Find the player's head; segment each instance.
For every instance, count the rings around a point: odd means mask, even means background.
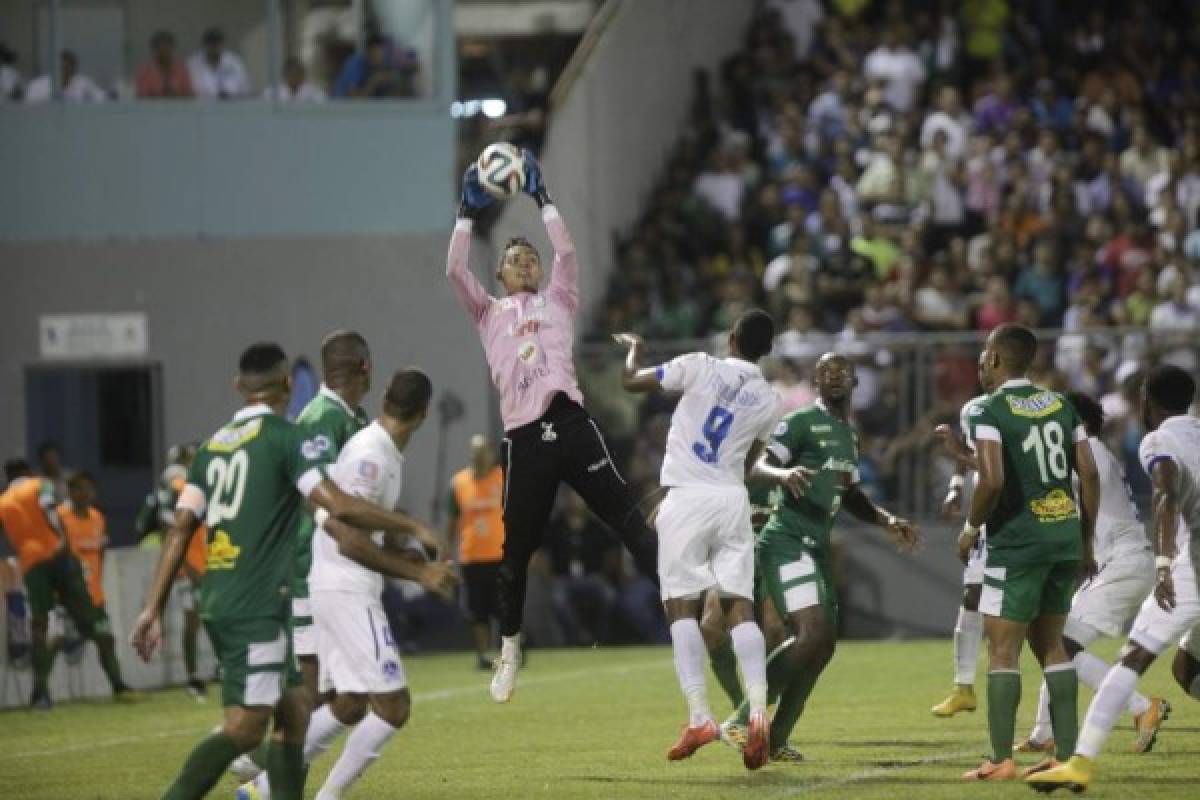
[[[539,254],[531,242],[522,236],[509,239],[504,248],[497,274],[498,279],[508,295],[524,292],[537,292],[544,276]]]
[[[60,450],[58,444],[53,441],[45,441],[39,445],[37,452],[38,462],[43,474],[49,477],[56,477],[61,473],[62,469]]]
[[[987,358],[987,353],[985,349],[980,354],[977,365],[977,374],[980,385],[984,392],[989,393],[995,390],[991,377],[985,367],[985,363]]]
[[[1090,396],[1081,392],[1067,392],[1066,397],[1081,419],[1088,436],[1102,436],[1105,416],[1102,406]]]
[[[80,470],[71,474],[67,482],[68,495],[72,505],[81,510],[86,510],[94,503],[96,495],[96,483],[93,475],[85,470]]]
[[[484,473],[490,470],[495,463],[495,449],[489,438],[483,434],[476,434],[471,437],[470,444],[472,467],[476,473]]]
[[[385,394],[383,402],[384,415],[394,421],[411,429],[416,429],[425,418],[432,395],[432,385],[428,377],[417,368],[406,368],[398,371],[393,375]]]
[[[1036,357],[1038,345],[1036,337],[1030,329],[1024,326],[1013,324],[1005,324],[994,329],[987,339],[983,356],[982,369],[986,376],[985,385],[990,384],[994,390],[1007,380],[1026,376]]]
[[[30,464],[24,458],[13,458],[6,461],[4,467],[6,484],[10,484],[14,481],[21,478],[32,477],[34,473]]]
[[[1195,382],[1187,371],[1171,365],[1161,365],[1151,370],[1144,381],[1142,389],[1142,418],[1147,430],[1155,430],[1166,418],[1187,413],[1194,400],[1196,389]]]
[[[239,361],[239,370],[235,385],[247,404],[265,403],[278,413],[284,413],[291,393],[291,378],[288,358],[280,346],[272,342],[260,342],[250,346],[243,352]]]
[[[772,317],[766,312],[760,309],[750,309],[742,314],[735,323],[729,339],[731,355],[753,363],[770,353],[775,335],[775,327]]]
[[[817,362],[813,372],[814,382],[820,399],[828,405],[843,405],[850,396],[858,382],[853,362],[841,354],[833,353],[825,353]]]
[[[350,393],[357,403],[369,391],[371,374],[371,364],[369,348],[365,338],[358,332],[342,330],[337,330],[326,336],[321,347],[322,374],[324,382],[331,388],[343,393]]]

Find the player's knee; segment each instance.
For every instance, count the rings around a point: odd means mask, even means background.
[[[246,753],[255,749],[260,744],[267,734],[270,716],[267,712],[251,711],[246,710],[232,718],[227,718],[224,727],[224,733],[230,738],[241,753]]]
[[[1140,675],[1144,673],[1155,660],[1156,655],[1136,642],[1131,640],[1123,649],[1121,654],[1120,663]]]
[[[366,715],[368,705],[366,695],[354,695],[338,694],[330,703],[330,709],[334,717],[344,725],[349,726],[357,725]]]
[[[962,606],[966,611],[974,612],[978,611],[982,590],[982,586],[978,584],[969,584],[964,587],[962,599]]]
[[[1072,659],[1081,652],[1085,650],[1085,646],[1069,636],[1062,636],[1062,646],[1068,658]]]
[[[394,728],[402,728],[410,718],[411,710],[411,702],[410,695],[407,689],[386,695],[377,695],[372,698],[372,709],[374,713]]]
[[[1176,654],[1172,664],[1172,673],[1179,686],[1194,698],[1200,700],[1200,663],[1188,653],[1181,649]]]

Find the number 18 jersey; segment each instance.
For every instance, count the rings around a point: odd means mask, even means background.
[[[672,418],[660,480],[663,487],[704,486],[745,487],[745,457],[756,440],[767,441],[780,414],[780,397],[766,381],[757,365],[737,358],[718,359],[702,353],[691,353],[679,357],[657,368],[657,377],[663,388],[683,392]]]

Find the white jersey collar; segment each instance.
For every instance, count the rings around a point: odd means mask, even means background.
[[[270,406],[264,403],[257,403],[243,408],[236,412],[232,421],[239,422],[258,416],[274,413]]]
[[[1011,379],[1003,383],[1000,387],[1000,389],[1020,388],[1031,387],[1033,386],[1032,382],[1026,378],[1018,378],[1014,379]]]
[[[355,413],[338,393],[327,386],[326,384],[322,383],[319,390],[318,394],[331,400],[345,410],[347,414],[353,417]]]
[[[387,431],[377,419],[370,423],[367,429],[371,431],[371,435],[378,439],[381,445],[386,449],[390,456],[398,460],[404,460],[403,452],[396,446],[395,442]]]

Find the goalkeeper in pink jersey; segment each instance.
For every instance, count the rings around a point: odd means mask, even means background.
[[[573,241],[556,207],[551,202],[534,156],[523,150],[526,167],[525,190],[537,203],[555,252],[550,282],[541,290],[544,273],[538,251],[523,237],[508,241],[496,275],[506,296],[492,298],[467,267],[468,251],[475,216],[494,201],[479,185],[477,168],[473,165],[464,174],[462,202],[448,252],[447,275],[456,295],[479,331],[492,379],[501,396],[501,412],[506,433],[503,442],[505,544],[497,587],[502,646],[491,684],[491,695],[496,702],[507,702],[512,695],[521,658],[519,641],[529,559],[540,545],[559,484],[564,480],[625,543],[644,575],[655,576],[657,540],[645,521],[627,484],[618,471],[598,424],[585,412],[573,362],[574,327],[578,309],[578,266]]]

